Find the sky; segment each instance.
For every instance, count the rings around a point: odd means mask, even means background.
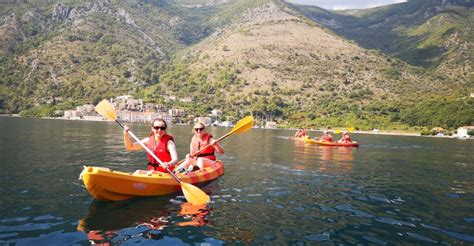
[[[327,9],[333,10],[356,9],[360,9],[371,8],[391,4],[397,3],[406,2],[406,0],[287,0],[288,2],[307,5],[312,5]]]

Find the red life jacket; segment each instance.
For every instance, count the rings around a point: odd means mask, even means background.
[[[343,137],[343,141],[347,143],[352,143],[352,141],[349,135],[344,135]]]
[[[331,135],[325,135],[325,137],[324,135],[322,139],[326,141],[331,142],[333,141],[333,139]]]
[[[195,153],[197,151],[202,147],[209,145],[210,141],[210,138],[212,138],[212,135],[206,132],[201,141],[198,136],[194,135],[191,141],[191,154]],[[215,160],[217,159],[214,153],[215,149],[211,146],[202,151],[196,156],[199,157],[203,157],[211,160]]]
[[[159,144],[156,144],[154,135],[152,132],[149,137],[148,145],[147,147],[163,162],[167,162],[171,161],[171,155],[167,147],[167,144],[169,140],[174,141],[173,137],[167,134],[163,135],[160,139],[158,143]],[[147,152],[147,156],[149,161],[148,166],[148,170],[153,170],[161,172],[168,172],[164,168],[160,166],[159,162],[156,160]],[[172,171],[174,169],[174,165],[168,168]]]

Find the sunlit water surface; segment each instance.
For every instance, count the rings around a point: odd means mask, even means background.
[[[202,189],[212,196],[212,203],[206,207],[192,208],[180,194],[119,202],[99,202],[92,199],[78,177],[84,165],[106,167],[122,171],[132,171],[145,168],[146,158],[143,152],[133,153],[124,151],[121,130],[115,123],[31,119],[0,117],[0,183],[1,187],[0,210],[0,244],[33,245],[87,245],[92,243],[133,244],[202,244],[214,245],[231,244],[324,244],[328,245],[351,244],[376,245],[405,244],[474,244],[474,141],[466,140],[352,134],[353,138],[361,143],[360,148],[320,147],[301,143],[292,139],[293,131],[253,129],[246,133],[232,136],[221,142],[227,153],[219,157],[225,164],[225,175]],[[168,130],[176,139],[180,159],[187,154],[192,126],[173,126]],[[146,136],[149,126],[141,124],[131,124],[132,130],[139,136]],[[209,128],[216,138],[228,132],[231,128]]]

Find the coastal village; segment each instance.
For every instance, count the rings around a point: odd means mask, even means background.
[[[138,122],[147,123],[156,118],[161,118],[170,124],[192,124],[199,121],[209,126],[232,127],[234,123],[223,118],[223,112],[217,109],[211,110],[207,116],[197,116],[190,114],[181,108],[168,108],[160,104],[146,103],[141,99],[137,99],[130,95],[123,95],[114,98],[110,98],[109,101],[117,111],[117,115],[122,121],[131,122]],[[95,112],[93,104],[84,104],[72,110],[67,110],[63,112],[57,112],[57,115],[62,115],[59,119],[74,120],[101,121],[107,120]],[[433,136],[440,137],[451,137],[465,139],[471,138],[470,132],[474,130],[474,126],[463,126],[458,128],[452,136],[448,135],[443,128],[436,127],[430,130],[437,133]],[[277,129],[277,123],[273,121],[266,121],[260,128],[273,129]],[[178,100],[175,96],[164,96],[165,101]],[[182,102],[192,102],[192,98],[187,98],[178,99]],[[363,133],[383,134],[377,129],[373,129],[373,131]],[[260,127],[256,125],[255,127]],[[386,133],[391,135],[391,133]]]
[[[211,110],[207,116],[197,116],[190,114],[183,109],[179,108],[166,108],[164,105],[151,103],[144,103],[143,99],[136,99],[132,96],[128,95],[123,95],[115,98],[110,98],[109,101],[117,111],[117,115],[122,121],[131,122],[141,122],[145,123],[150,122],[156,118],[163,118],[167,123],[184,124],[191,124],[198,121],[202,122],[207,125],[226,127],[232,127],[233,123],[232,122],[222,118],[223,112],[217,109]],[[101,121],[105,119],[94,111],[95,106],[91,104],[84,104],[86,105],[77,106],[76,109],[71,110],[67,110],[63,112],[57,112],[61,119],[76,120]],[[276,128],[276,122],[271,121],[267,121],[263,127],[266,128]],[[192,102],[192,98],[186,97],[186,98],[178,99],[182,102]],[[173,96],[165,96],[165,101],[178,100]]]

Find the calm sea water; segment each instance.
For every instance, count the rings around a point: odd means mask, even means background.
[[[336,245],[345,244],[398,245],[474,244],[474,141],[466,140],[352,134],[353,138],[363,144],[358,148],[321,147],[302,144],[291,139],[294,131],[253,129],[246,133],[232,136],[221,142],[227,153],[219,157],[225,162],[225,175],[202,189],[212,196],[212,203],[201,209],[190,208],[181,194],[119,202],[99,202],[92,199],[78,177],[84,165],[107,167],[117,170],[130,171],[145,167],[145,153],[126,152],[123,147],[121,130],[115,123],[31,119],[0,117],[0,244],[33,245],[87,245],[93,243],[131,244],[200,245],[245,244]],[[171,126],[169,131],[176,139],[180,160],[186,154],[191,136],[191,126]],[[131,124],[132,130],[139,136],[145,137],[149,128],[145,125]],[[231,128],[209,128],[210,132],[217,137],[229,132]]]

